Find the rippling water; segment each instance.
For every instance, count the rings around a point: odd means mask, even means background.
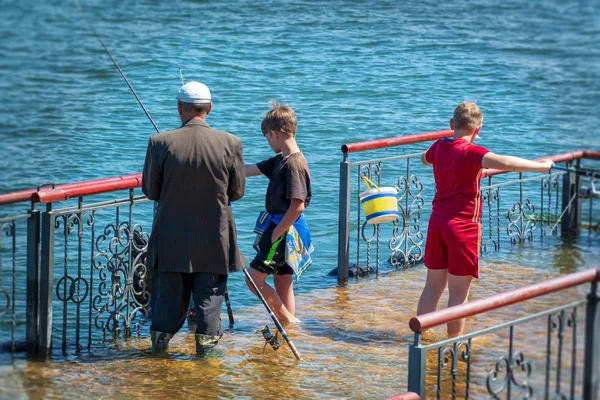
[[[105,395],[114,397],[172,393],[213,397],[277,397],[283,390],[275,383],[286,382],[286,397],[383,397],[402,390],[406,375],[407,325],[424,279],[421,268],[340,288],[325,274],[335,266],[339,148],[343,143],[447,128],[452,109],[464,99],[477,100],[485,115],[481,144],[494,151],[532,157],[586,148],[599,149],[600,93],[600,13],[596,1],[493,2],[472,0],[457,2],[422,1],[417,4],[389,1],[364,2],[338,1],[251,2],[183,1],[176,4],[147,1],[84,1],[80,2],[162,131],[179,126],[174,95],[180,85],[179,64],[186,80],[202,80],[213,92],[214,107],[208,121],[213,127],[233,132],[243,140],[246,162],[256,162],[271,154],[259,128],[270,99],[285,101],[297,110],[299,122],[298,140],[313,174],[314,199],[306,214],[316,241],[315,263],[303,276],[298,292],[300,318],[307,322],[293,334],[308,361],[296,365],[285,351],[260,355],[259,325],[269,322],[256,302],[242,286],[240,276],[231,277],[238,285],[238,325],[225,337],[225,358],[199,362],[190,354],[192,335],[180,335],[170,356],[156,358],[142,351],[148,343],[134,339],[100,356],[47,364],[18,362],[16,368],[2,371],[4,394],[37,397]],[[51,1],[34,4],[8,0],[0,4],[0,193],[49,182],[62,183],[141,172],[148,136],[156,133],[95,37],[70,2]],[[526,283],[552,274],[597,266],[598,244],[596,236],[568,247],[557,247],[559,242],[515,248],[486,257],[488,268],[473,296],[479,297]],[[246,197],[234,206],[242,248],[250,255],[253,222],[264,201],[265,179],[250,179]],[[500,279],[510,271],[520,271],[516,280]],[[492,323],[484,317],[473,324]]]

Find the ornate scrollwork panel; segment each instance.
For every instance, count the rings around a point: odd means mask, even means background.
[[[531,364],[525,358],[522,352],[516,352],[510,359],[504,355],[499,358],[495,365],[495,369],[488,373],[486,380],[486,385],[488,392],[493,399],[501,399],[500,395],[510,386],[518,389],[517,397],[528,399],[533,397],[533,388],[529,383],[529,379],[532,371]],[[518,375],[524,374],[523,380],[519,380]]]
[[[530,200],[526,198],[523,202],[516,202],[507,213],[508,224],[507,231],[508,236],[510,237],[511,243],[516,243],[524,240],[533,238],[533,232],[536,226],[535,214],[535,206],[531,204]]]
[[[557,223],[559,216],[559,198],[558,194],[559,182],[559,176],[552,175],[542,181],[542,206],[540,218],[542,226],[546,225],[545,229],[541,229],[541,235],[549,235],[556,234],[557,230]]]
[[[146,266],[146,254],[149,235],[143,229],[141,225],[134,225],[131,230],[127,221],[118,225],[110,224],[105,227],[103,234],[99,235],[96,241],[96,252],[94,262],[94,267],[98,272],[99,283],[98,292],[93,298],[92,307],[96,312],[94,321],[96,327],[106,333],[118,334],[123,331],[127,336],[134,330],[139,329],[141,322],[147,318],[150,299],[149,288],[149,272]]]
[[[499,209],[500,195],[499,188],[494,188],[492,189],[485,189],[481,191],[482,210],[481,221],[482,226],[487,225],[488,236],[487,239],[482,238],[482,249],[485,253],[490,249],[496,251],[499,249],[499,238],[493,234],[499,231]],[[487,219],[484,213],[487,207]],[[494,224],[494,219],[497,222]]]
[[[4,316],[8,312],[11,307],[13,300],[10,293],[8,289],[4,289],[3,285],[2,276],[2,255],[3,243],[2,239],[3,235],[10,238],[14,239],[15,235],[15,229],[16,229],[14,221],[13,221],[2,224],[0,227],[0,317]],[[15,282],[12,283],[15,285]]]
[[[399,219],[393,222],[392,238],[388,241],[388,246],[392,253],[389,261],[396,267],[413,266],[423,258],[423,246],[424,236],[420,228],[421,211],[425,203],[422,193],[424,188],[417,176],[413,174],[408,177],[402,175],[397,182]]]

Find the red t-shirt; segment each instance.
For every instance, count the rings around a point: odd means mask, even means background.
[[[481,213],[480,188],[480,178],[482,170],[482,161],[484,156],[489,150],[473,144],[462,138],[445,138],[437,141],[429,148],[425,155],[426,160],[433,165],[434,175],[437,190],[432,203],[433,205],[432,215],[436,215],[462,219],[473,222],[479,222]]]

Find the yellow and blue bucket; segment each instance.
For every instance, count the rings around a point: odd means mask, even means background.
[[[359,197],[361,203],[366,217],[366,224],[379,224],[394,221],[399,217],[397,200],[396,196],[398,191],[393,187],[379,187],[366,177],[362,176],[363,179],[368,189],[360,194]]]

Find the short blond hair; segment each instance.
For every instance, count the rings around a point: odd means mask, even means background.
[[[456,130],[468,128],[469,129],[474,129],[483,122],[483,116],[481,111],[477,104],[473,102],[465,101],[455,108],[453,116],[454,126],[455,131]]]
[[[280,103],[276,101],[270,101],[269,103],[272,108],[265,116],[261,124],[262,133],[265,135],[271,130],[280,132],[288,135],[295,136],[297,128],[297,120],[296,115],[292,108],[285,104]]]

